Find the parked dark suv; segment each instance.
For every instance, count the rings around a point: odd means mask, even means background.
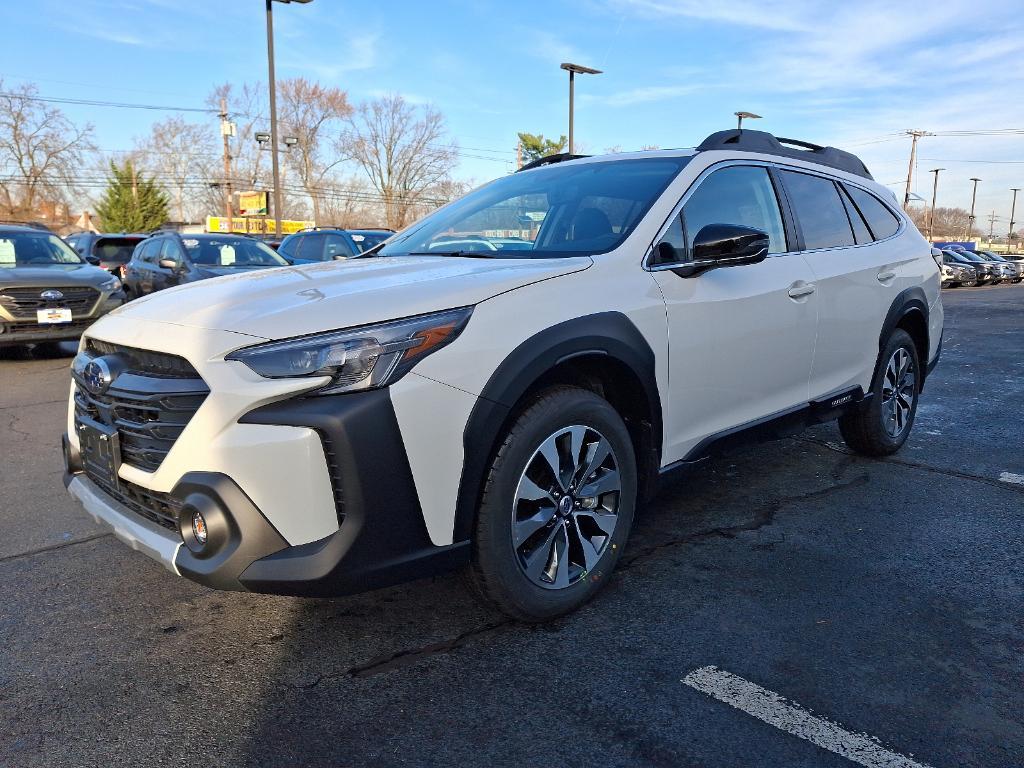
[[[130,259],[135,248],[150,235],[146,233],[104,233],[82,232],[65,237],[65,241],[82,257],[94,257],[99,260],[99,266],[120,278],[124,277],[125,266]]]
[[[176,232],[158,232],[141,243],[135,250],[125,270],[125,289],[130,297],[137,297],[180,284],[251,270],[285,266],[291,263],[259,240],[241,235],[219,234],[180,234]]]
[[[85,328],[105,313],[121,305],[125,299],[120,280],[77,254],[62,240],[51,232],[24,226],[0,225],[0,348],[32,343],[52,343],[78,339]]]

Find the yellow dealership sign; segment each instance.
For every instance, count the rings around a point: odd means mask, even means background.
[[[234,217],[229,222],[226,217],[208,216],[206,220],[206,231],[212,233],[225,233],[229,232],[244,234],[275,234],[275,221],[271,218],[260,218]],[[313,221],[289,220],[281,220],[281,234],[285,235],[315,226]]]
[[[239,192],[239,214],[242,216],[266,216],[268,212],[268,193],[264,191]]]

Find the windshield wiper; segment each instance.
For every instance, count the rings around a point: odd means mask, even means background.
[[[414,256],[418,255],[433,256],[456,257],[479,258],[493,258],[497,251],[491,252],[456,250],[454,251],[439,251],[417,252],[410,252],[405,255]]]

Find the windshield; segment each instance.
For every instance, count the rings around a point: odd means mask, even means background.
[[[603,253],[619,246],[691,157],[661,157],[554,165],[503,177],[474,191],[432,215],[378,251],[379,256],[466,254],[497,258],[556,258]]]
[[[378,245],[392,235],[392,232],[350,232],[350,235],[361,253]]]
[[[97,257],[104,263],[126,264],[130,259],[134,249],[144,238],[101,238],[97,240],[93,248],[92,255]]]
[[[82,264],[82,260],[65,242],[55,235],[43,232],[8,232],[0,233],[0,268],[45,266],[67,264]]]
[[[985,261],[986,260],[972,253],[966,252],[957,252],[960,257],[976,263]]]
[[[186,237],[183,241],[191,261],[198,266],[237,268],[287,266],[288,261],[263,243],[249,238],[235,237],[190,238]]]

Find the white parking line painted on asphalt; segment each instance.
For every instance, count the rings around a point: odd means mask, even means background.
[[[1024,475],[1003,471],[999,477],[999,481],[1013,484],[1024,485]]]
[[[885,749],[878,740],[865,734],[850,732],[834,722],[818,717],[783,697],[733,674],[708,665],[692,671],[682,679],[683,683],[783,731],[813,743],[818,746],[868,768],[930,768],[926,764],[917,762],[908,757]]]

